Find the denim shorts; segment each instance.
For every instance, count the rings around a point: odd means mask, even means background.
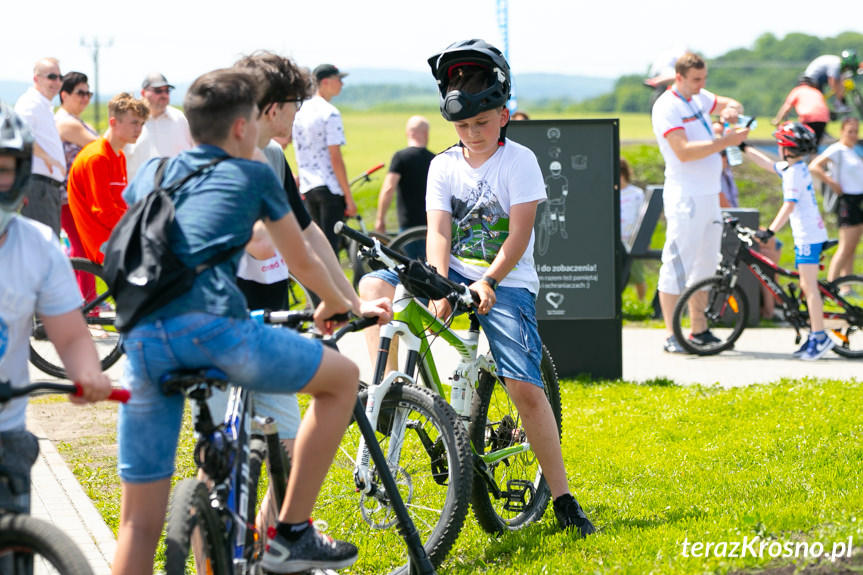
[[[795,245],[795,263],[798,267],[801,264],[820,264],[820,256],[824,245],[820,243]]]
[[[528,289],[500,286],[496,291],[496,302],[487,315],[477,314],[481,327],[485,334],[497,366],[499,376],[527,382],[542,387],[540,368],[542,349],[535,312],[535,297]],[[398,276],[392,270],[377,270],[364,277],[374,277],[395,286],[399,283]],[[448,276],[450,280],[468,285],[474,282],[450,269]]]
[[[182,394],[167,396],[161,390],[160,380],[163,375],[179,369],[217,368],[226,373],[231,383],[267,393],[294,393],[303,389],[319,369],[323,351],[321,342],[303,337],[292,330],[275,328],[245,319],[230,318],[202,313],[191,313],[138,325],[124,337],[125,363],[121,381],[123,387],[131,391],[132,396],[129,402],[120,406],[118,422],[118,471],[123,482],[144,483],[169,478],[172,474],[183,413],[184,399]]]

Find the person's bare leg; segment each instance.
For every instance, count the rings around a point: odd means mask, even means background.
[[[562,456],[559,434],[553,412],[543,389],[531,383],[505,378],[507,388],[522,420],[530,445],[537,457],[552,494],[553,499],[570,492]]]
[[[121,512],[116,549],[112,569],[113,575],[152,575],[155,550],[164,525],[171,479],[165,479],[154,482],[137,484],[122,482],[121,493]]]
[[[658,290],[659,299],[667,336],[673,335],[673,311],[679,297],[679,294],[669,294]]]
[[[839,277],[852,273],[855,251],[863,230],[863,225],[850,227],[843,227],[838,229],[839,242],[836,251],[831,259],[830,265],[828,270],[827,279],[832,282]]]
[[[816,264],[799,264],[798,269],[800,276],[800,284],[806,298],[807,306],[810,318],[810,322],[811,332],[818,332],[824,330],[823,303],[822,298],[818,287],[817,278],[820,267]]]
[[[708,294],[708,290],[700,290],[689,299],[688,303],[690,319],[691,333],[700,334],[707,330],[707,324],[704,312],[706,306]]]
[[[360,298],[368,301],[380,298],[385,297],[392,301],[395,293],[395,288],[388,283],[380,279],[366,276],[362,279],[358,287],[358,291]],[[380,328],[377,324],[363,330],[370,359],[371,366],[376,365],[380,339]],[[398,369],[398,338],[394,338],[391,343],[386,369],[386,373]]]
[[[639,301],[644,301],[646,294],[647,286],[646,282],[636,283],[635,286],[636,293]]]
[[[313,379],[300,391],[313,397],[304,415],[295,440],[291,473],[288,483],[285,501],[279,515],[279,520],[286,523],[300,523],[309,519],[319,492],[348,424],[358,391],[359,369],[353,362],[330,348],[325,348],[321,364]]]
[[[260,506],[260,509],[256,518],[256,525],[259,533],[266,534],[270,526],[275,526],[277,522],[280,509],[276,507],[274,499],[273,487],[270,485]],[[282,439],[281,442],[285,449],[287,455],[292,458],[294,439]]]

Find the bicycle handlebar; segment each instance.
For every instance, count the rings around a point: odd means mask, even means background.
[[[256,310],[251,312],[251,317],[264,323],[284,325],[297,330],[304,323],[312,322],[314,319],[314,310],[290,311],[278,311]],[[334,333],[331,339],[337,341],[348,333],[360,331],[378,323],[378,317],[361,317],[356,318],[340,328]],[[340,314],[330,319],[337,321],[344,321],[348,319],[348,314]]]
[[[356,183],[364,180],[367,181],[370,179],[370,175],[379,170],[383,168],[385,165],[383,162],[368,169],[364,172],[358,176],[349,181],[349,186],[352,186]]]
[[[33,382],[26,386],[14,389],[9,381],[0,381],[0,404],[4,403],[14,398],[28,395],[35,391],[51,391],[59,393],[66,393],[78,397],[83,396],[83,387],[78,383],[64,384],[60,383],[39,381]],[[125,404],[131,397],[130,391],[122,388],[112,388],[107,400],[117,401]]]
[[[357,231],[347,226],[342,222],[337,222],[334,228],[335,232],[355,241],[359,244],[374,250],[372,257],[374,257],[378,249],[385,256],[403,266],[407,267],[414,260],[400,253],[380,244],[380,242]],[[448,287],[450,291],[459,296],[469,296],[474,303],[478,303],[480,299],[476,291],[470,289],[465,285],[455,282],[440,274],[437,274],[435,269],[430,267],[436,274],[436,279]],[[378,261],[385,263],[381,258],[377,257]]]

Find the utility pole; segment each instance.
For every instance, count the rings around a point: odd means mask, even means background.
[[[502,42],[501,51],[512,69],[512,64],[509,57],[509,31],[508,26],[509,22],[508,13],[508,0],[497,0],[496,5],[496,10],[497,22],[501,37]],[[507,103],[510,112],[514,112],[518,107],[515,88],[514,75],[511,73],[511,93],[510,98]]]
[[[110,38],[106,44],[101,44],[95,36],[89,44],[82,36],[80,43],[81,46],[90,49],[93,57],[94,75],[94,86],[93,90],[95,98],[95,106],[94,110],[95,116],[94,124],[97,130],[99,129],[99,115],[100,111],[99,90],[99,52],[101,48],[110,48],[113,44],[113,38]]]

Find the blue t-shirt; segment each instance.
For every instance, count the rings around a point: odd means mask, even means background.
[[[250,238],[253,225],[259,219],[279,220],[291,211],[283,190],[269,164],[238,158],[231,158],[216,165],[213,169],[193,178],[173,195],[175,206],[175,225],[168,234],[174,253],[187,265],[192,267],[203,263],[216,254],[244,245]],[[237,266],[243,250],[238,250],[233,257],[199,274],[189,292],[144,318],[142,322],[194,312],[240,318],[246,317],[246,300],[236,285]],[[163,180],[164,188],[217,157],[228,155],[216,146],[202,145],[177,155],[168,161]],[[144,198],[153,188],[158,159],[153,159],[141,168],[122,195],[129,206]]]

